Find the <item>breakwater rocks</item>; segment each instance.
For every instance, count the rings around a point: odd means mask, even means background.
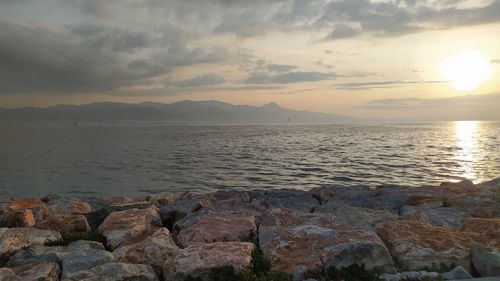
[[[349,187],[335,186],[316,188],[309,191],[286,190],[220,191],[208,194],[195,194],[188,192],[182,194],[152,195],[140,200],[125,197],[65,198],[52,194],[40,199],[11,199],[2,201],[0,207],[0,280],[144,280],[179,280],[268,280],[449,280],[500,275],[500,179],[475,185],[469,181],[416,188],[395,186],[382,186],[375,188],[360,186]]]

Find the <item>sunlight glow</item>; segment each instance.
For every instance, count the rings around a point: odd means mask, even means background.
[[[454,88],[461,91],[470,91],[475,89],[488,80],[492,78],[493,74],[493,66],[490,64],[488,59],[480,52],[472,50],[464,50],[448,58],[442,65],[441,70],[443,77],[447,80],[451,81]]]

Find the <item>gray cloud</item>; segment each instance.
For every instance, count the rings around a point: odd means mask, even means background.
[[[401,87],[406,85],[421,84],[427,84],[446,83],[450,81],[376,81],[374,82],[368,82],[340,83],[335,86],[340,89],[354,90],[369,89],[376,88],[397,87]]]
[[[303,82],[314,82],[326,80],[331,80],[336,78],[338,76],[334,73],[312,72],[288,72],[286,73],[275,74],[263,73],[254,73],[243,82],[246,84],[287,84]]]
[[[332,39],[340,39],[349,38],[353,37],[357,35],[361,32],[359,29],[343,24],[336,24],[334,27],[333,31],[327,36],[327,38]]]
[[[297,66],[290,65],[276,64],[270,64],[266,65],[266,67],[269,71],[274,72],[287,72],[297,68]]]
[[[500,60],[496,59],[494,59],[490,61],[490,63],[495,64],[499,64],[500,62]]]
[[[217,85],[221,84],[225,82],[225,79],[213,73],[209,73],[190,79],[181,81],[177,83],[178,86],[182,88],[196,87],[209,86]]]

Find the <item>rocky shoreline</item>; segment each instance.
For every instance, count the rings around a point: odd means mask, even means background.
[[[0,280],[88,280],[168,280],[182,281],[205,280],[389,280],[457,280],[500,275],[500,178],[479,185],[466,180],[456,183],[444,183],[439,186],[423,186],[419,188],[394,186],[382,186],[375,188],[360,186],[349,187],[335,186],[316,188],[309,191],[287,190],[219,191],[208,194],[194,194],[190,192],[179,194],[154,195],[141,199],[121,197],[65,198],[52,194],[40,199],[11,199],[2,201],[0,207]]]

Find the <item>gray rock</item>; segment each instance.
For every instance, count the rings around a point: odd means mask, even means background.
[[[381,278],[386,281],[401,281],[412,280],[416,281],[423,280],[437,280],[440,276],[440,274],[436,272],[418,271],[409,271],[407,272],[401,272],[393,274],[383,274],[382,273]]]
[[[58,263],[41,262],[43,263],[34,263],[16,267],[6,268],[0,268],[0,280],[7,281],[58,281],[59,277],[60,269]]]
[[[457,231],[462,230],[464,227],[466,219],[471,216],[466,213],[454,208],[449,207],[427,208],[423,208],[411,206],[404,206],[401,210],[401,214],[404,219],[414,220],[425,223],[430,223],[434,225],[444,227],[450,230]]]
[[[268,208],[286,208],[291,210],[298,211],[306,213],[312,212],[314,208],[320,204],[318,200],[311,194],[303,191],[293,190],[278,190],[274,191],[255,191],[251,194],[252,196],[252,202],[257,202]]]
[[[160,210],[160,214],[162,221],[163,225],[169,229],[172,230],[175,223],[191,213],[198,211],[206,205],[206,201],[199,198],[191,198],[187,199],[176,201],[172,204],[164,206]]]
[[[90,226],[93,230],[97,229],[102,223],[108,215],[114,212],[123,211],[133,209],[146,209],[154,204],[150,202],[144,201],[142,202],[132,202],[128,203],[116,204],[107,205],[96,210],[86,214],[87,219]]]
[[[115,259],[112,253],[102,250],[92,249],[94,250],[80,251],[73,251],[66,254],[62,259],[63,277],[68,277],[75,273],[79,271],[88,269],[104,264],[112,262]]]
[[[319,206],[314,209],[314,213],[326,213],[334,215],[339,221],[349,224],[364,225],[368,225],[373,226],[376,224],[391,220],[399,219],[399,216],[396,214],[387,210],[378,210],[360,207],[354,207],[343,203],[338,201],[331,201]]]
[[[83,270],[75,273],[68,277],[63,277],[61,281],[158,281],[158,279],[150,265],[129,264],[121,263],[108,263],[106,264],[100,265],[87,270]]]
[[[449,272],[443,273],[440,275],[446,280],[454,280],[467,279],[471,279],[473,278],[471,274],[465,269],[461,266],[458,266]]]
[[[494,250],[487,248],[482,245],[475,243],[471,244],[471,250],[472,262],[476,270],[484,277],[496,276],[500,276],[500,253],[498,250]]]

